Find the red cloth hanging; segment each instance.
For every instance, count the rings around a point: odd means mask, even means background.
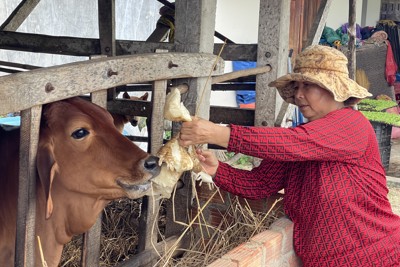
[[[389,85],[393,86],[396,80],[396,75],[398,67],[395,60],[391,45],[389,41],[386,41],[388,47],[387,49],[386,60],[385,73],[386,79]]]

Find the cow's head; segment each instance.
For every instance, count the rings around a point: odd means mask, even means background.
[[[123,197],[136,198],[142,197],[150,188],[150,179],[159,173],[158,158],[151,156],[142,150],[121,134],[113,124],[113,119],[109,112],[98,106],[79,98],[72,98],[67,100],[55,102],[44,106],[37,160],[37,167],[41,183],[44,188],[47,200],[46,218],[50,218],[53,208],[53,191],[72,192],[101,200],[111,200]]]

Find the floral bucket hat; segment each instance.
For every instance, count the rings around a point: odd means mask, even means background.
[[[373,95],[368,92],[368,90],[358,84],[348,76],[347,57],[337,49],[326,46],[318,45],[314,45],[308,47],[297,55],[293,72],[289,74],[285,75],[270,83],[269,84],[270,87],[276,87],[282,98],[288,103],[295,104],[294,99],[294,82],[297,81],[313,83],[329,91],[333,94],[335,100],[339,102],[343,102],[351,97],[360,99]],[[357,103],[359,101],[355,101],[353,104]]]

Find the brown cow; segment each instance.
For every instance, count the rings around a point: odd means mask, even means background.
[[[130,122],[132,126],[137,126],[138,122],[138,120],[137,116],[124,115],[118,114],[112,114],[113,118],[114,118],[114,122],[118,130],[120,130],[122,133],[125,124],[129,122]],[[147,101],[149,95],[147,92],[141,96],[139,97],[134,96],[130,96],[127,92],[124,92],[123,95],[123,99],[134,100]]]
[[[37,169],[39,178],[37,182],[36,235],[40,236],[45,259],[49,267],[58,266],[64,244],[70,241],[73,236],[87,231],[95,222],[103,208],[112,200],[125,197],[134,198],[141,198],[150,188],[150,179],[159,173],[158,158],[147,154],[122,135],[114,126],[112,116],[104,109],[80,98],[72,98],[43,106],[42,118],[37,158]],[[13,266],[14,259],[16,224],[16,212],[18,185],[18,168],[19,130],[5,131],[0,128],[0,266]],[[36,266],[42,266],[39,255],[36,248]]]

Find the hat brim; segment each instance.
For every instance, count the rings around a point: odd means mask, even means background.
[[[307,82],[315,84],[327,90],[333,94],[335,100],[339,102],[343,102],[351,97],[362,99],[366,97],[372,96],[367,89],[361,86],[353,80],[347,77],[341,76],[336,73],[318,72],[313,72],[311,73],[291,73],[283,76],[274,81],[270,82],[268,86],[272,87],[276,87],[279,93],[284,100],[285,101],[292,104],[295,104],[294,97],[294,82]]]

